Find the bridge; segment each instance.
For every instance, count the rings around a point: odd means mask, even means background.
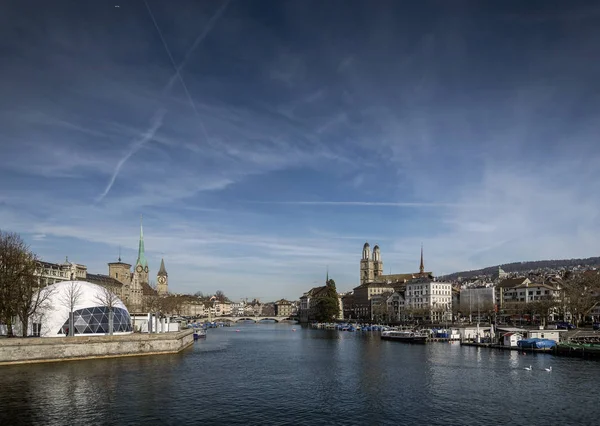
[[[226,316],[222,317],[218,317],[212,318],[212,322],[232,322],[234,323],[242,321],[250,321],[257,322],[271,320],[269,321],[282,322],[297,322],[297,319],[295,317],[283,316],[241,316],[239,317]]]

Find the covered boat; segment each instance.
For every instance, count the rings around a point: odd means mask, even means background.
[[[557,345],[556,341],[548,339],[534,338],[530,338],[528,339],[524,339],[517,341],[517,346],[524,349],[550,349]]]

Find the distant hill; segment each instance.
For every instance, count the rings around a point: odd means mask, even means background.
[[[466,278],[472,278],[477,276],[497,274],[499,266],[507,273],[522,272],[526,272],[539,269],[551,269],[572,268],[577,266],[594,267],[600,267],[600,257],[591,257],[584,259],[544,260],[540,261],[516,262],[507,264],[498,265],[476,270],[457,272],[438,278],[449,280],[455,280],[459,277]]]

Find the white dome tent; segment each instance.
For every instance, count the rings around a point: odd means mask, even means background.
[[[73,313],[73,332],[75,336],[89,336],[109,334],[109,308],[104,301],[106,299],[104,287],[84,281],[64,281],[43,288],[41,292],[50,292],[44,307],[40,311],[29,323],[39,323],[40,337],[64,337],[68,329],[70,308],[68,302],[69,294],[74,285],[78,290],[78,297],[74,298]],[[121,300],[115,297],[113,303],[113,335],[132,334],[132,327],[129,312]]]

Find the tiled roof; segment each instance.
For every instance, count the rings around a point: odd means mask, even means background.
[[[107,275],[99,274],[90,274],[88,273],[86,277],[86,281],[103,286],[120,287],[124,286],[121,282],[114,278]]]
[[[509,278],[502,281],[498,286],[502,288],[508,288],[515,287],[523,283],[528,278],[522,277],[518,278]]]
[[[141,285],[142,285],[142,294],[145,296],[155,296],[158,294],[156,290],[151,287],[148,283],[143,282]]]

